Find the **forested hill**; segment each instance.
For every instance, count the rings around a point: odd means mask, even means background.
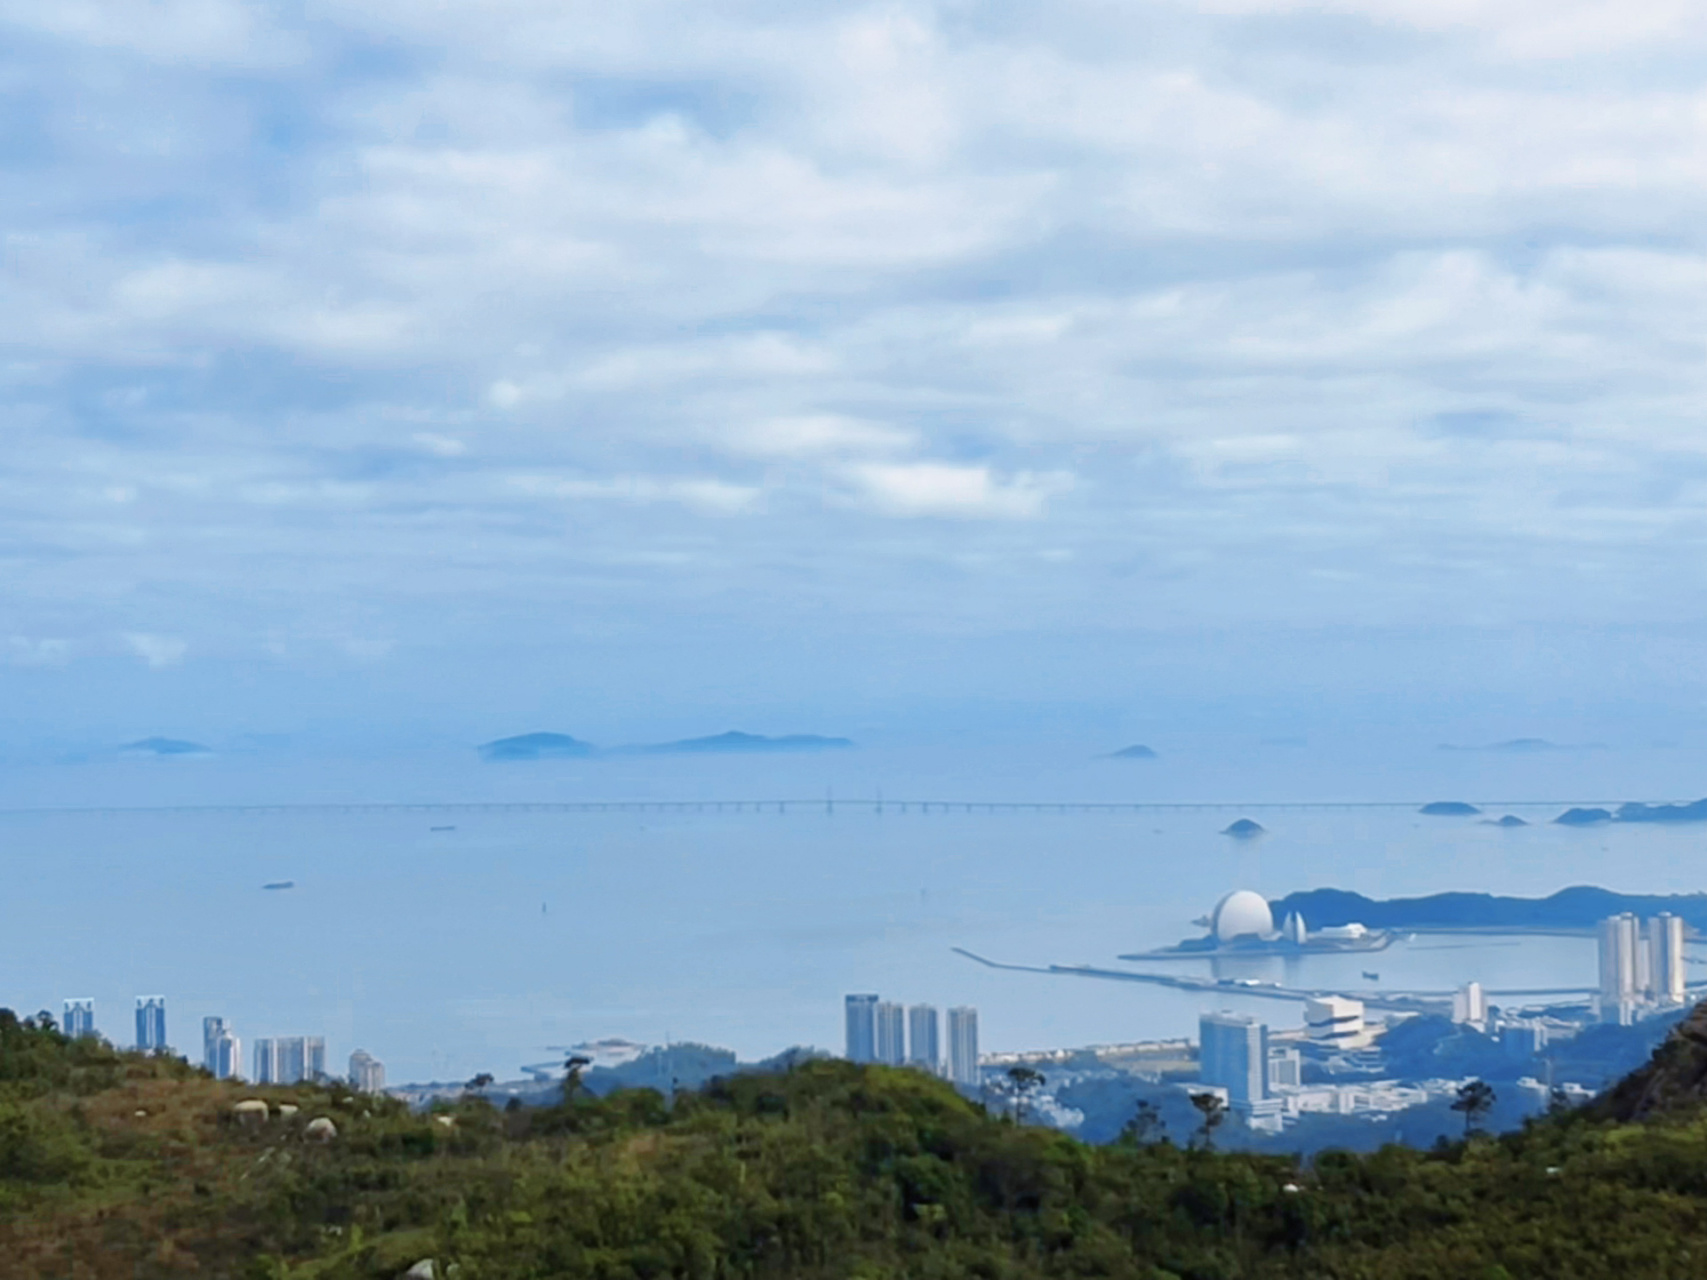
[[[1543,898],[1518,898],[1479,893],[1453,892],[1414,898],[1372,899],[1351,891],[1326,888],[1293,893],[1270,904],[1276,921],[1298,911],[1310,929],[1358,922],[1377,929],[1590,929],[1608,916],[1630,911],[1643,918],[1665,912],[1680,916],[1690,927],[1707,932],[1707,893],[1680,895],[1628,895],[1593,886],[1573,886]]]
[[[1663,1085],[1667,1072],[1694,1072],[1696,1059],[1662,1048],[1643,1088],[1645,1121],[1628,1124],[1607,1107],[1553,1115],[1520,1133],[1421,1152],[1391,1147],[1367,1158],[1328,1152],[1312,1162],[1209,1151],[1201,1134],[1092,1146],[985,1111],[921,1073],[817,1060],[780,1074],[739,1076],[666,1103],[650,1090],[570,1098],[552,1107],[500,1111],[474,1097],[427,1115],[337,1088],[251,1089],[210,1080],[177,1060],[129,1055],[0,1013],[0,1277],[287,1277],[320,1280],[432,1273],[460,1280],[887,1277],[1110,1277],[1119,1280],[1230,1280],[1234,1278],[1699,1277],[1707,1251],[1707,1118],[1691,1089]]]

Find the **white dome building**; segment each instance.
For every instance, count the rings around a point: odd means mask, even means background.
[[[1269,938],[1275,934],[1272,913],[1266,900],[1258,893],[1248,890],[1239,890],[1228,894],[1217,904],[1210,918],[1211,929],[1217,943],[1226,944],[1242,938]]]

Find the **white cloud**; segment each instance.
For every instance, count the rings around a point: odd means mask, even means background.
[[[711,515],[735,515],[753,511],[760,497],[760,489],[711,478],[622,475],[603,478],[571,478],[525,475],[512,477],[511,483],[516,490],[529,494],[591,502],[612,501],[641,505],[664,503],[684,506]]]
[[[8,627],[32,635],[104,633],[101,603],[142,582],[200,638],[226,617],[237,634],[348,635],[342,600],[370,603],[372,634],[415,634],[401,615],[462,591],[531,610],[545,583],[620,582],[646,610],[708,595],[703,545],[718,547],[722,590],[787,600],[808,577],[854,613],[878,595],[936,609],[931,564],[1056,602],[1064,625],[1094,624],[1115,608],[1104,574],[1153,572],[1187,621],[1239,600],[1290,618],[1306,581],[1312,617],[1436,616],[1460,586],[1420,568],[1446,555],[1519,584],[1492,597],[1509,615],[1677,610],[1689,591],[1641,592],[1645,572],[1707,587],[1698,544],[1707,338],[1707,76],[1707,33],[1676,0],[1633,11],[1598,0],[1217,0],[1215,5],[751,6],[327,0],[308,22],[277,6],[177,0],[142,7],[0,3],[0,93],[45,149],[9,152],[0,318],[7,429],[0,522],[10,555]],[[1034,538],[1061,558],[1015,557],[983,545]]]
[[[835,414],[807,414],[769,418],[737,426],[728,432],[727,443],[736,451],[761,456],[790,458],[860,454],[887,454],[907,449],[918,443],[917,433],[881,423]]]
[[[940,516],[981,519],[1021,519],[1039,516],[1048,498],[1071,487],[1071,477],[1060,472],[1041,475],[1023,472],[1006,478],[998,477],[989,467],[923,462],[898,464],[865,463],[847,467],[843,473],[862,502],[885,514],[908,517]]]
[[[412,438],[414,444],[423,451],[433,456],[448,459],[462,456],[468,451],[464,441],[456,438],[431,432],[421,432],[415,434]]]
[[[72,651],[72,644],[65,639],[35,638],[14,635],[6,638],[4,645],[0,645],[0,660],[10,665],[30,667],[51,666],[60,666],[69,661]]]
[[[128,633],[123,637],[127,646],[150,667],[158,669],[175,665],[183,660],[188,648],[187,643],[180,638],[146,633]]]

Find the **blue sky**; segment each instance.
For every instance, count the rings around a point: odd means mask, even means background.
[[[1224,0],[1214,4],[393,2],[1,3],[0,294],[0,692],[11,709],[4,750],[172,731],[200,737],[303,729],[356,741],[427,732],[458,740],[547,727],[611,739],[740,728],[923,733],[944,725],[1067,723],[1119,738],[1255,706],[1240,725],[1382,724],[1424,738],[1631,740],[1688,732],[1700,711],[1707,364],[1707,27],[1680,1]]]

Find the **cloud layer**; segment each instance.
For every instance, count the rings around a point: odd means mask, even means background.
[[[7,447],[0,468],[4,662],[30,667],[123,652],[150,666],[315,649],[372,662],[426,629],[631,626],[756,609],[981,629],[1686,621],[1698,616],[1707,475],[1707,83],[1703,27],[1683,4],[1230,0],[1209,4],[631,4],[162,1],[143,9],[0,2],[7,130],[0,310]]]

